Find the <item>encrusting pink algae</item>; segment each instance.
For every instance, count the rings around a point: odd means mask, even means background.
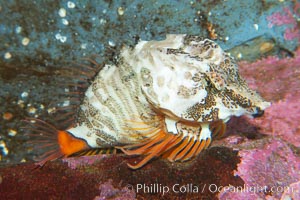
[[[239,149],[239,156],[241,156],[241,161],[235,174],[243,179],[244,185],[239,192],[236,187],[226,191],[224,189],[219,195],[219,199],[241,199],[245,198],[252,199],[264,198],[273,199],[298,199],[300,188],[299,184],[300,176],[300,159],[296,152],[300,145],[300,127],[299,123],[300,115],[300,106],[299,102],[300,96],[300,72],[299,68],[300,64],[300,48],[294,54],[294,58],[286,58],[280,59],[276,57],[268,57],[253,63],[240,62],[240,72],[245,76],[252,88],[260,91],[267,100],[273,101],[271,107],[265,110],[265,114],[262,118],[252,119],[251,120],[244,118],[248,127],[240,128],[240,132],[246,131],[251,131],[248,126],[254,126],[259,127],[258,131],[266,136],[259,140],[252,140],[235,135],[229,136],[225,141],[232,141],[230,146]],[[247,79],[250,75],[253,79]]]
[[[284,38],[285,40],[289,40],[298,39],[298,42],[300,42],[300,31],[298,27],[298,21],[300,14],[299,15],[300,3],[298,2],[297,2],[294,7],[295,8],[291,9],[288,7],[284,7],[280,13],[280,11],[276,12],[271,15],[267,17],[267,19],[269,22],[268,26],[271,28],[271,27],[276,26],[280,26],[287,25],[290,27],[287,27],[284,33]]]
[[[239,151],[239,156],[241,156],[241,163],[238,164],[238,168],[234,175],[241,177],[245,183],[240,189],[234,188],[231,190],[235,192],[225,191],[220,192],[220,199],[242,199],[242,197],[251,196],[251,199],[263,198],[268,197],[280,198],[285,189],[290,189],[289,185],[297,182],[300,178],[300,158],[295,155],[286,142],[272,138],[265,140],[265,143],[256,143],[256,148],[249,149]],[[294,193],[298,190],[294,189]]]
[[[273,101],[272,106],[266,109],[264,117],[251,120],[251,124],[258,126],[263,129],[262,133],[265,134],[278,137],[300,148],[300,126],[299,122],[300,116],[300,106],[299,102],[300,96],[300,72],[299,68],[300,64],[300,48],[294,54],[294,58],[286,58],[280,59],[276,57],[268,57],[253,63],[240,62],[240,68],[241,74],[243,74],[249,82],[249,86],[261,92],[266,99]],[[252,79],[248,79],[251,75]]]
[[[112,184],[113,182],[110,178],[108,181],[101,184],[100,184],[99,188],[100,192],[100,195],[95,197],[94,200],[104,200],[108,199],[121,200],[132,200],[136,199],[136,195],[134,191],[129,189],[128,187],[125,187],[121,189],[115,188]]]

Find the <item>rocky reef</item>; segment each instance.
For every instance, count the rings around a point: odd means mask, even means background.
[[[242,74],[246,77],[255,77],[249,80],[250,86],[256,89],[267,99],[272,101],[273,105],[267,109],[264,116],[255,119],[239,118],[234,118],[229,122],[226,137],[213,143],[212,147],[199,156],[195,161],[183,163],[170,163],[163,160],[155,160],[139,170],[134,171],[128,168],[126,162],[134,163],[137,158],[120,155],[105,155],[70,158],[48,163],[40,169],[34,169],[34,163],[27,163],[0,168],[1,185],[0,194],[8,199],[19,198],[26,194],[33,198],[44,196],[55,199],[62,198],[75,198],[79,196],[87,198],[106,199],[159,199],[195,199],[199,197],[210,199],[242,199],[246,197],[253,199],[262,198],[269,198],[278,199],[288,197],[292,198],[297,196],[299,189],[300,170],[299,145],[299,125],[295,119],[299,114],[295,111],[299,108],[295,102],[299,97],[299,71],[298,71],[300,51],[296,50],[294,57],[281,59],[270,57],[251,63],[240,63]],[[294,95],[289,95],[292,90]]]
[[[299,117],[300,82],[299,15],[299,3],[295,1],[235,1],[231,0],[223,1],[177,3],[148,1],[143,5],[136,1],[120,3],[99,0],[98,4],[76,0],[44,5],[38,1],[34,3],[22,3],[22,1],[7,1],[0,3],[0,105],[0,163],[0,199],[21,199],[25,197],[31,199],[184,199],[300,199],[300,134]],[[101,62],[111,63],[116,51],[123,44],[133,45],[139,38],[148,39],[160,39],[168,33],[185,33],[199,35],[214,39],[234,56],[238,62],[240,72],[251,88],[258,91],[264,98],[272,103],[261,118],[250,119],[245,117],[233,118],[228,122],[227,132],[222,139],[214,141],[212,146],[191,162],[179,163],[170,163],[161,159],[154,160],[139,170],[130,170],[126,163],[136,163],[140,158],[125,156],[121,154],[77,157],[63,159],[48,163],[40,169],[32,162],[33,153],[23,145],[28,138],[24,138],[21,131],[21,120],[27,117],[37,117],[51,121],[51,114],[54,108],[48,104],[58,101],[65,91],[56,83],[62,80],[57,75],[66,63],[77,62],[83,57],[98,54]]]

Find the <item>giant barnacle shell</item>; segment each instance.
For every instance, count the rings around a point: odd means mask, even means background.
[[[227,54],[213,41],[199,37],[186,35],[167,35],[166,39],[161,41],[141,41],[134,47],[123,47],[114,65],[106,65],[98,74],[85,93],[84,99],[78,113],[77,124],[66,131],[76,138],[85,141],[89,148],[108,148],[115,147],[119,148],[128,155],[146,155],[143,160],[132,168],[140,167],[155,157],[161,156],[171,161],[184,161],[193,158],[210,145],[212,136],[221,135],[225,132],[225,124],[231,116],[247,115],[251,116],[261,115],[270,104],[262,99],[255,91],[251,90],[243,79],[239,75],[237,66],[233,59]],[[76,140],[79,145],[75,150],[69,151],[70,153],[81,148],[86,150],[86,146]],[[74,138],[69,140],[74,142]]]
[[[240,77],[237,66],[233,59],[227,54],[213,41],[199,37],[184,35],[168,35],[164,41],[140,41],[134,48],[126,47],[122,49],[116,65],[106,65],[99,74],[86,93],[86,97],[82,106],[78,126],[68,131],[79,137],[86,138],[79,133],[86,133],[90,138],[88,142],[91,147],[106,147],[128,145],[121,148],[126,154],[141,154],[148,155],[144,160],[143,164],[153,157],[162,155],[172,161],[177,160],[186,160],[193,157],[210,144],[211,134],[222,134],[225,130],[225,124],[231,116],[252,115],[260,115],[270,104],[262,99],[256,92],[249,89],[245,81]]]

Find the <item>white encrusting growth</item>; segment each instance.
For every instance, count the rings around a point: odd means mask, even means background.
[[[69,23],[67,19],[63,18],[62,21],[63,24],[65,25],[69,25]]]
[[[17,26],[15,29],[15,32],[18,34],[22,32],[22,27],[21,26]]]
[[[29,44],[30,40],[29,38],[25,37],[22,39],[22,45],[27,46]]]
[[[119,13],[117,14],[121,16],[124,15],[125,9],[123,7],[119,7],[117,11]]]
[[[12,56],[10,52],[6,52],[4,55],[5,60],[6,59],[10,59]]]
[[[27,98],[29,94],[29,93],[25,91],[23,92],[22,92],[20,96],[22,97],[20,98]]]
[[[115,43],[113,40],[109,40],[108,42],[109,46],[114,47],[115,47],[116,44]]]
[[[67,4],[68,8],[72,9],[76,7],[76,4],[74,2],[70,1],[68,1]]]
[[[70,104],[70,100],[66,100],[64,101],[62,106],[69,106]]]
[[[9,136],[14,137],[17,133],[17,131],[13,129],[9,129],[8,134]]]
[[[2,140],[0,140],[0,148],[1,154],[5,155],[4,156],[8,155],[9,151],[6,145],[6,143]]]
[[[59,16],[62,17],[66,17],[66,12],[67,14],[66,9],[62,8],[60,8],[58,12]]]
[[[63,43],[65,43],[67,41],[67,37],[62,35],[59,33],[58,32],[55,36],[56,39]]]
[[[24,37],[22,40],[22,45],[27,46],[29,44],[30,40],[28,37]]]

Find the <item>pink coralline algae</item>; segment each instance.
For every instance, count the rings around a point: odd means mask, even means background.
[[[248,120],[249,123],[260,128],[262,133],[278,137],[300,148],[300,126],[299,122],[300,116],[300,106],[299,102],[300,96],[300,72],[299,68],[300,64],[300,48],[295,53],[293,58],[288,58],[280,59],[276,57],[269,57],[251,64],[244,62],[240,63],[240,70],[242,75],[248,80],[250,87],[259,91],[260,91],[267,100],[272,101],[272,106],[265,110],[265,115],[261,118]]]
[[[127,187],[125,187],[121,189],[116,188],[112,185],[112,181],[110,178],[108,181],[100,185],[99,189],[100,191],[100,195],[95,197],[94,200],[108,200],[106,199],[115,200],[134,200],[136,199],[136,195],[135,192]]]
[[[225,187],[219,195],[220,199],[286,199],[299,199],[300,191],[300,158],[296,151],[300,146],[300,126],[299,122],[300,116],[300,106],[299,102],[300,96],[300,49],[294,52],[293,57],[287,58],[268,57],[252,63],[240,62],[240,73],[245,77],[251,88],[259,91],[263,97],[272,102],[272,106],[265,110],[265,115],[259,118],[249,119],[244,117],[231,120],[228,127],[229,136],[219,142],[227,146],[235,149],[239,149],[239,154],[241,161],[238,165],[235,175],[241,178],[244,182],[243,187],[235,187],[231,186]],[[257,135],[260,135],[257,140]],[[242,137],[246,135],[249,137]]]
[[[239,151],[239,154],[242,158],[235,175],[241,177],[245,183],[243,187],[237,188],[238,187],[227,188],[227,190],[223,190],[219,195],[220,199],[243,199],[243,197],[247,197],[247,199],[261,199],[259,198],[279,199],[283,194],[290,195],[299,192],[297,187],[293,185],[300,180],[300,158],[296,156],[285,142],[281,140],[271,138],[265,140],[264,144],[252,144],[258,147],[252,149]]]
[[[266,115],[264,119],[259,119],[253,120],[254,124],[259,124],[260,128],[264,129],[265,131],[264,133],[276,136],[281,138],[296,146],[296,147],[300,147],[300,126],[299,122],[300,116],[300,105],[299,103],[300,95],[293,96],[293,94],[291,94],[286,97],[286,99],[275,103],[273,105],[270,109],[266,111]]]
[[[297,21],[300,15],[299,13],[300,7],[300,3],[296,3],[293,10],[292,8],[292,10],[288,7],[283,8],[283,11],[281,12],[276,12],[271,15],[267,17],[267,19],[269,22],[268,26],[271,28],[274,26],[281,26],[286,25],[289,27],[285,29],[284,38],[287,40],[299,39],[297,40],[300,41],[300,32],[298,26],[298,21]]]
[[[281,200],[292,199],[300,199],[300,181],[297,182],[290,185],[289,184],[289,188],[286,188],[281,198]]]
[[[73,157],[63,159],[63,163],[64,162],[68,163],[68,168],[69,166],[72,170],[73,169],[79,168],[86,165],[91,165],[98,161],[100,161],[104,158],[108,156],[104,155],[96,155],[94,156],[89,156]]]

